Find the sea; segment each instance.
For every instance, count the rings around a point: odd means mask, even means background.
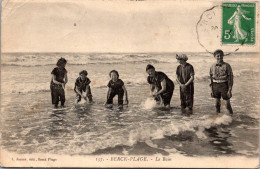
[[[259,53],[240,53],[236,52],[224,57],[224,61],[228,62],[232,67],[234,75],[234,84],[232,92],[231,104],[234,112],[233,116],[229,115],[222,101],[221,114],[215,114],[215,101],[210,95],[211,90],[209,86],[209,68],[216,61],[210,53],[187,53],[189,58],[188,63],[193,65],[195,72],[195,79],[194,110],[193,114],[182,114],[180,107],[179,87],[176,82],[176,69],[178,65],[175,57],[176,53],[3,53],[1,57],[1,149],[19,154],[44,153],[50,153],[60,155],[101,155],[106,154],[129,155],[151,155],[160,154],[165,156],[175,154],[191,157],[200,156],[212,157],[221,156],[235,156],[258,157],[259,147],[259,92],[260,88],[259,73]],[[147,82],[147,74],[145,70],[147,64],[153,64],[157,71],[165,72],[174,82],[175,87],[170,110],[166,110],[157,106],[149,98],[149,86]],[[51,101],[50,84],[52,71],[55,67],[57,60],[62,57],[69,62],[66,66],[68,73],[68,82],[65,88],[66,97],[65,108],[61,110],[54,110]],[[117,109],[117,98],[114,98],[113,108],[109,109],[104,106],[107,95],[107,85],[109,81],[109,72],[113,69],[117,70],[126,87],[129,97],[129,105],[121,109]],[[76,78],[81,70],[87,70],[94,101],[93,104],[83,103],[77,104],[75,94],[73,90]]]

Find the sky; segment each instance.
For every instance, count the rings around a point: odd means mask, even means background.
[[[206,1],[198,1],[194,0],[190,1],[181,0],[171,1],[105,1],[53,0],[39,0],[35,1],[29,0],[3,0],[2,5],[2,52],[181,52],[203,52],[205,51],[198,43],[196,31],[196,25],[203,11],[212,7],[214,3]]]

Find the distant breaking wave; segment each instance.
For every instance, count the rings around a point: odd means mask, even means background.
[[[50,92],[50,83],[49,81],[42,83],[16,83],[12,84],[11,85],[9,81],[2,81],[2,93],[6,94],[11,93],[18,93],[22,94],[27,93],[46,92]],[[135,76],[134,77],[124,78],[123,80],[126,86],[141,86],[148,85],[146,77],[141,74],[135,74]],[[91,87],[94,88],[106,88],[107,86],[107,82],[109,82],[105,80],[107,75],[102,76],[104,77],[97,76],[92,78],[91,80],[92,82]],[[247,76],[251,74],[252,75],[256,75],[256,76],[260,73],[257,71],[247,70],[244,70],[240,71],[234,72],[234,76],[237,77],[245,75]],[[200,76],[195,74],[195,83],[198,82],[209,82],[209,76],[210,75],[206,74]],[[68,90],[72,91],[74,88],[74,80],[70,79],[68,84],[66,86],[66,90]],[[171,78],[174,82],[176,86],[177,84],[175,80],[177,78]],[[11,86],[13,87],[8,87]]]
[[[165,62],[165,63],[169,62],[169,58],[162,56],[157,55],[155,56],[143,54],[138,55],[130,54],[78,54],[72,55],[74,54],[66,55],[55,54],[43,55],[32,55],[28,54],[14,55],[7,54],[9,55],[3,55],[2,58],[2,65],[17,66],[24,66],[28,67],[33,66],[42,66],[55,65],[57,61],[60,57],[66,58],[68,62],[69,65],[76,65],[97,64],[110,64],[131,63],[141,63],[141,62],[145,63],[147,62],[152,63]]]
[[[2,60],[1,65],[18,66],[23,66],[27,67],[36,66],[42,66],[55,65],[57,61],[60,57],[67,59],[69,65],[76,65],[99,64],[110,64],[131,63],[176,63],[175,53],[169,53],[135,54],[119,54],[121,53],[113,54],[70,54],[72,53],[64,54],[58,54],[54,53],[46,54],[25,54],[21,53],[17,54],[7,54],[2,54]],[[189,60],[193,63],[208,63],[212,62],[212,55],[205,53],[188,53]],[[248,58],[243,56],[239,53],[234,56],[239,57],[240,62],[247,62]],[[252,54],[253,56],[256,54]]]
[[[9,66],[30,67],[35,69],[31,70],[49,70],[41,75],[43,78],[50,77],[50,71],[55,65],[57,61],[61,56],[67,59],[68,63],[68,71],[70,71],[69,80],[65,90],[73,90],[76,77],[78,77],[78,72],[74,72],[70,65],[82,65],[97,64],[97,66],[104,64],[128,64],[128,69],[133,67],[136,64],[144,63],[144,65],[150,63],[160,66],[159,70],[161,70],[167,74],[174,82],[176,78],[176,74],[175,72],[178,64],[175,57],[175,53],[170,53],[136,54],[56,54],[54,53],[50,54],[2,54],[2,65]],[[42,92],[49,92],[50,90],[49,80],[42,82],[33,82],[30,78],[36,76],[33,72],[28,72],[28,77],[26,77],[25,82],[19,83],[15,83],[11,80],[2,80],[1,84],[2,86],[2,93],[19,93]],[[209,81],[209,70],[210,66],[215,60],[208,53],[188,53],[189,61],[194,66],[195,72],[195,82]],[[254,74],[258,75],[260,69],[255,69],[251,67],[252,63],[259,61],[258,54],[254,55],[236,54],[236,55],[227,57],[225,60],[229,63],[236,63],[232,57],[236,57],[241,65],[246,64],[251,66],[233,68],[233,73],[236,78],[242,75]],[[120,76],[127,86],[132,86],[147,85],[147,75],[144,67],[142,72],[134,72],[134,74],[120,73]],[[90,78],[92,82],[90,87],[95,88],[106,87],[109,79],[107,74],[91,74]],[[169,67],[163,68],[165,62]],[[39,67],[35,68],[36,66],[50,66],[48,67]],[[9,73],[13,73],[9,69]],[[31,71],[25,69],[27,71]]]

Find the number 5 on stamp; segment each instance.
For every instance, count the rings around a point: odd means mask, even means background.
[[[255,26],[256,20],[255,22],[256,4],[254,3],[223,3],[222,6],[222,44],[243,44],[254,45],[255,43],[255,30],[256,30]]]

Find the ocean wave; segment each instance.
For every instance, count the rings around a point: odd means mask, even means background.
[[[49,92],[50,90],[50,82],[45,82],[39,83],[41,82],[33,83],[16,83],[12,81],[2,81],[2,88],[1,92],[5,94],[12,93],[21,93],[19,94],[28,93],[45,92]],[[140,86],[147,85],[147,80],[145,75],[141,73],[136,73],[130,77],[126,75],[121,75],[124,82],[126,86]],[[91,78],[92,83],[91,84],[91,88],[106,88],[109,80],[106,74],[102,76],[98,75]],[[248,76],[250,75],[254,76],[258,76],[259,72],[256,70],[248,70],[244,69],[246,70],[241,70],[234,72],[235,79],[241,76]],[[209,82],[209,75],[205,73],[206,74],[203,74],[195,75],[195,82]],[[70,91],[74,89],[74,85],[75,79],[69,79],[69,81],[67,85],[66,86],[66,90]],[[177,84],[176,80],[175,82],[176,77],[172,77],[171,78],[174,82],[176,86]],[[75,73],[75,76],[73,73],[73,77],[77,77],[77,73]]]
[[[120,58],[114,59],[100,59],[94,58],[96,59],[88,59],[87,61],[81,62],[83,61],[72,60],[68,60],[68,65],[84,65],[103,64],[118,64],[127,63],[131,64],[140,63],[168,63],[168,61],[160,59],[151,59],[147,58],[142,60],[134,59],[118,59]],[[30,61],[26,62],[24,61],[20,62],[6,61],[2,61],[2,64],[0,65],[7,66],[14,66],[29,67],[48,66],[55,66],[58,59],[57,57],[57,60],[49,61],[49,60],[44,62],[44,61],[39,62],[37,61]],[[53,63],[50,63],[51,62]]]
[[[24,54],[3,54],[1,60],[2,58],[2,65],[15,66],[31,67],[36,66],[44,66],[55,65],[57,61],[60,57],[66,58],[68,62],[68,65],[76,65],[99,64],[110,64],[131,63],[172,63],[176,63],[175,53],[165,54],[119,54],[121,53],[115,54],[97,54],[99,53],[93,54],[72,54],[74,53],[68,54],[57,54],[53,53],[47,54]],[[188,53],[189,61],[195,64],[211,64],[213,60],[208,53]],[[250,58],[241,56],[241,54],[237,54],[236,57],[242,62],[251,62]],[[256,54],[252,54],[252,56],[255,60],[259,62],[259,58],[255,57]],[[228,61],[232,60],[233,56],[229,56],[225,59]]]
[[[55,65],[57,61],[60,57],[67,58],[68,64],[73,65],[96,64],[107,64],[130,63],[138,63],[142,62],[151,63],[176,63],[175,55],[174,53],[170,54],[113,54],[59,54],[52,53],[48,54],[3,54],[1,60],[2,58],[2,65],[19,66],[36,66]],[[199,62],[203,63],[204,62],[212,62],[207,55],[203,53],[199,54],[198,52],[194,54],[189,54],[190,59],[195,63]]]
[[[81,54],[83,53],[77,54],[70,53],[64,54],[57,54],[53,53],[47,54],[24,54],[2,54],[1,61],[1,65],[14,66],[30,67],[39,66],[44,66],[55,65],[57,61],[60,57],[67,59],[69,65],[77,65],[100,64],[114,64],[127,63],[131,64],[140,63],[153,63],[151,64],[160,63],[169,63],[176,64],[177,62],[175,57],[175,53],[155,54],[119,54],[121,53],[115,54],[97,54],[99,53],[93,54]],[[207,64],[211,65],[214,61],[213,57],[207,53],[190,53],[187,54],[189,58],[188,62],[190,62],[194,65],[198,65]],[[224,59],[228,62],[231,62],[234,57],[241,62],[252,62],[252,60],[259,63],[259,59],[256,54],[250,54],[250,56],[237,54],[230,56],[226,56],[228,57]]]
[[[144,142],[150,144],[152,140],[158,139],[162,139],[166,137],[178,136],[183,133],[191,132],[193,135],[197,135],[201,139],[207,137],[203,133],[205,129],[210,129],[208,128],[224,125],[228,125],[232,122],[232,118],[230,116],[223,114],[224,115],[215,116],[205,115],[201,117],[197,118],[192,118],[186,119],[179,121],[174,120],[174,121],[164,126],[152,124],[135,124],[135,126],[129,127],[124,130],[120,130],[120,134],[116,131],[102,134],[97,140],[102,140],[102,142],[93,140],[93,142],[89,141],[85,144],[79,147],[74,145],[82,140],[88,140],[88,138],[92,138],[94,133],[86,133],[82,135],[78,138],[74,138],[73,143],[70,143],[69,147],[66,148],[67,153],[75,152],[75,154],[84,150],[84,153],[89,154],[94,153],[100,150],[103,150],[109,148],[113,148],[117,146],[121,146],[132,147],[139,142]],[[78,150],[75,150],[75,146],[79,148]]]

